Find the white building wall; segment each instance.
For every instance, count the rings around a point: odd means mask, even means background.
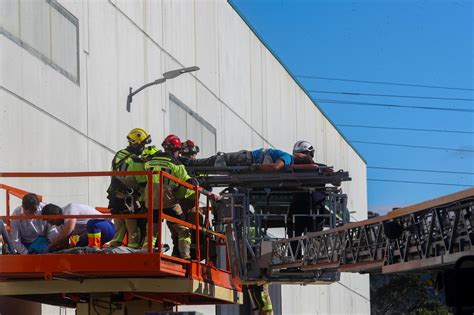
[[[125,145],[128,130],[140,126],[150,131],[155,144],[159,144],[169,130],[169,95],[172,94],[216,129],[218,152],[272,146],[290,151],[295,140],[304,139],[314,143],[318,161],[350,171],[352,182],[342,184],[349,197],[349,206],[354,220],[364,219],[367,214],[366,164],[313,103],[274,56],[226,1],[117,0],[103,1],[76,1],[60,0],[60,4],[79,20],[79,85],[0,33],[0,171],[87,171],[108,170],[113,153]],[[325,286],[282,286],[282,314],[370,313],[368,276],[343,274],[341,282]],[[40,193],[48,201],[62,204],[75,201],[98,206],[106,205],[105,193],[108,178],[42,179],[1,179],[4,183]],[[124,109],[129,86],[136,88],[159,77],[165,71],[196,64],[202,69],[194,74],[187,74],[148,89],[134,97],[130,114]],[[192,308],[212,315],[214,308]],[[40,43],[45,39],[40,32],[35,39]],[[59,30],[55,38],[68,37]],[[62,60],[73,57],[66,55]],[[71,31],[64,27],[64,33]]]

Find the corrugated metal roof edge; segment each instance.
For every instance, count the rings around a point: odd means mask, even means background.
[[[294,81],[299,86],[312,102],[337,131],[349,145],[358,155],[362,159],[365,164],[367,164],[367,162],[360,152],[356,149],[354,145],[347,139],[340,129],[336,127],[334,123],[317,103],[313,99],[308,92],[297,78],[293,74],[286,65],[258,33],[244,15],[232,1],[233,0],[226,0],[230,5],[240,17],[247,25],[254,34],[268,50],[276,59],[283,67]]]

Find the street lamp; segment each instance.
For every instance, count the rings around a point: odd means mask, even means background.
[[[129,94],[127,97],[127,104],[126,108],[129,113],[131,110],[132,97],[144,89],[148,87],[153,85],[157,85],[162,83],[169,79],[172,79],[184,73],[191,72],[193,72],[199,70],[199,67],[195,66],[191,66],[193,67],[188,67],[180,69],[173,70],[163,73],[163,78],[158,79],[150,83],[144,85],[135,91],[132,91],[132,87],[129,88]]]

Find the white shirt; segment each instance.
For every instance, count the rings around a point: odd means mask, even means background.
[[[57,228],[48,224],[46,220],[38,219],[34,219],[30,220],[11,220],[10,236],[14,249],[18,252],[22,254],[28,254],[28,249],[21,242],[29,243],[33,242],[37,237],[41,235],[46,236],[50,241],[55,238],[58,233]],[[21,205],[13,210],[12,216],[26,216]],[[41,210],[45,205],[44,203],[40,203],[37,210],[33,215],[41,215]]]
[[[102,213],[98,211],[94,208],[90,206],[82,204],[71,203],[62,207],[62,211],[63,215],[101,215]],[[72,235],[81,235],[86,233],[87,221],[95,218],[88,218],[82,219],[76,219],[76,224],[72,233]],[[65,223],[69,220],[65,219]]]

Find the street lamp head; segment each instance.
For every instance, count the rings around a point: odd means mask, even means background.
[[[163,73],[163,77],[166,79],[171,79],[176,77],[184,73],[191,72],[193,72],[199,70],[199,67],[195,66],[191,66],[193,67],[188,67],[180,69],[173,70]]]

